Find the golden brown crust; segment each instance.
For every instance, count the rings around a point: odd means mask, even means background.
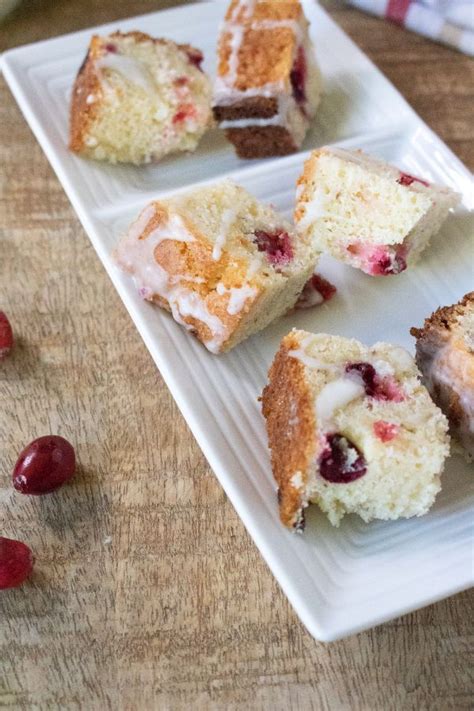
[[[474,291],[468,293],[457,303],[451,306],[440,307],[426,319],[422,328],[411,327],[410,334],[418,339],[428,338],[432,334],[442,338],[449,337],[450,333],[458,326],[459,318],[463,316],[467,308],[474,308]]]
[[[316,168],[316,164],[320,156],[324,151],[324,149],[313,150],[304,164],[303,171],[297,181],[297,189],[300,188],[300,195],[297,200],[294,212],[294,219],[296,223],[303,217],[304,213],[303,207],[311,200],[311,192],[310,188],[314,173]]]
[[[288,355],[288,351],[299,348],[297,337],[292,332],[284,338],[269,370],[269,381],[262,394],[262,412],[265,419],[271,453],[272,469],[279,488],[280,519],[287,527],[299,527],[303,521],[303,509],[307,502],[304,497],[304,491],[308,482],[308,470],[316,455],[317,445],[315,434],[316,430],[313,397],[311,390],[305,379],[304,365],[297,359]],[[300,473],[302,486],[297,488],[291,478]]]
[[[244,6],[236,11],[238,3],[232,2],[227,12],[226,20],[235,24],[241,24],[245,27],[238,52],[237,74],[234,84],[235,88],[243,91],[250,88],[257,88],[266,84],[281,81],[289,82],[289,77],[292,66],[297,39],[292,29],[284,26],[258,29],[251,28],[252,23],[268,20],[273,21],[287,20],[298,21],[303,13],[298,0],[289,0],[285,2],[257,2],[251,17],[247,17]],[[232,54],[232,34],[228,29],[224,29],[220,37],[218,49],[218,76],[224,77],[228,74],[230,67],[229,60]]]
[[[194,242],[174,241],[172,231],[169,239],[162,240],[154,250],[155,261],[171,276],[181,277],[181,284],[191,291],[199,295],[210,314],[216,316],[222,323],[225,336],[221,352],[226,351],[232,344],[236,332],[244,323],[250,311],[256,308],[263,295],[262,289],[255,283],[246,279],[248,265],[245,260],[228,256],[224,250],[220,259],[215,261],[212,256],[213,246],[189,219],[181,214],[180,217],[186,228],[194,237]],[[255,288],[255,295],[246,300],[241,310],[235,314],[229,314],[227,310],[231,294],[218,294],[215,289],[219,282],[227,289],[240,287],[245,283]],[[139,238],[144,240],[154,230],[165,225],[169,217],[168,206],[155,200],[153,204],[155,211]],[[182,320],[191,327],[197,338],[205,343],[215,336],[204,322],[191,316],[181,316]],[[163,297],[155,293],[150,300],[171,311],[170,303]],[[202,279],[202,283],[195,282],[196,278]]]
[[[238,53],[237,75],[234,84],[234,88],[240,91],[263,86],[271,82],[286,81],[289,85],[289,76],[292,66],[295,41],[294,33],[288,28],[283,27],[272,29],[252,30],[248,29],[244,33]],[[229,62],[232,51],[232,34],[224,31],[219,44],[219,61],[218,74],[222,77],[226,76],[231,68]]]
[[[243,128],[233,128],[225,130],[228,138],[234,145],[238,156],[245,159],[260,158],[275,156],[282,156],[290,154],[296,151],[298,147],[295,143],[293,138],[288,130],[281,126],[267,126],[263,127],[255,126],[251,126]]]
[[[95,67],[95,61],[101,54],[101,37],[93,36],[90,43],[88,51],[77,75],[73,86],[70,109],[70,123],[69,146],[70,150],[77,153],[83,152],[86,147],[86,139],[89,133],[90,127],[97,115],[102,94],[101,82]],[[87,97],[91,95],[95,97],[94,103],[87,103]]]

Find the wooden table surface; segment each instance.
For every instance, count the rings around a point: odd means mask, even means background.
[[[473,595],[465,593],[330,646],[314,641],[299,622],[211,472],[93,250],[57,180],[4,83],[0,79],[0,307],[9,314],[17,337],[16,349],[0,369],[0,478],[1,533],[30,543],[38,560],[33,577],[23,588],[0,593],[0,707],[20,709],[241,709],[468,710],[472,701],[468,670],[469,636],[473,614]],[[469,166],[474,167],[473,121],[474,63],[456,52],[334,2],[327,2],[330,12],[448,144]],[[137,0],[30,1],[0,28],[0,49],[174,4]],[[80,466],[74,483],[47,498],[24,497],[11,491],[8,479],[18,452],[29,440],[47,432],[61,434],[75,444]]]

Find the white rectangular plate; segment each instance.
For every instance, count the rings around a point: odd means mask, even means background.
[[[473,526],[474,477],[460,456],[450,458],[443,479],[443,490],[429,514],[417,520],[365,524],[355,516],[347,516],[338,530],[330,526],[324,516],[312,507],[303,537],[288,532],[280,525],[263,421],[257,400],[265,382],[267,369],[282,336],[294,327],[355,337],[369,344],[382,339],[414,349],[408,328],[418,324],[439,305],[453,303],[472,288],[472,182],[469,172],[424,124],[392,86],[320,8],[309,0],[303,0],[325,80],[325,96],[304,149],[331,142],[364,149],[410,172],[449,185],[463,194],[463,206],[451,216],[419,265],[397,277],[376,280],[324,257],[320,270],[338,286],[338,294],[328,305],[287,316],[224,356],[212,356],[165,313],[140,300],[130,280],[115,268],[110,254],[120,234],[148,199],[228,175],[261,198],[291,216],[295,182],[306,154],[301,153],[282,159],[247,162],[239,160],[218,130],[207,135],[194,155],[171,157],[157,165],[141,168],[95,164],[72,156],[67,150],[68,94],[92,33],[117,29],[117,23],[6,52],[3,59],[4,74],[24,114],[59,177],[94,246],[205,455],[254,540],[309,632],[327,642],[372,626],[460,591],[472,584],[471,553]],[[206,70],[213,72],[218,27],[226,2],[208,2],[120,22],[120,30],[136,29],[200,46],[206,54]]]

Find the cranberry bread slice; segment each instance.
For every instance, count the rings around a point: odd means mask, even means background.
[[[312,273],[317,257],[311,244],[297,235],[291,225],[272,208],[261,204],[245,190],[229,181],[224,181],[216,185],[164,200],[154,202],[146,207],[119,244],[116,254],[117,263],[126,271],[132,274],[143,297],[171,311],[176,321],[192,332],[214,353],[228,350],[247,337],[260,330],[293,307]]]
[[[474,458],[474,292],[469,292],[455,305],[440,308],[427,318],[422,328],[412,328],[411,333],[416,339],[416,361],[423,375],[424,382],[434,400],[448,417],[451,431],[464,448],[469,458]]]
[[[299,0],[282,0],[278,2],[267,0],[232,0],[227,11],[218,46],[218,72],[214,95],[214,114],[241,158],[256,158],[289,154],[300,147],[320,100],[322,83],[308,31],[308,24]]]
[[[368,522],[374,519],[396,519],[422,515],[428,511],[440,489],[440,475],[449,452],[448,423],[419,380],[419,374],[413,359],[404,349],[380,342],[370,348],[353,339],[294,330],[283,339],[269,372],[269,381],[263,392],[262,401],[270,446],[273,472],[278,485],[281,521],[287,526],[301,531],[304,526],[304,511],[309,503],[317,503],[336,527],[345,514],[356,513]]]
[[[85,157],[112,162],[146,163],[156,161],[171,152],[194,150],[203,134],[212,123],[211,96],[212,90],[210,81],[200,69],[202,53],[189,45],[179,45],[169,40],[153,38],[141,32],[115,33],[102,37],[92,37],[87,55],[79,71],[73,88],[70,115],[70,149]]]
[[[399,274],[416,261],[447,216],[450,209],[458,204],[460,196],[449,188],[432,184],[404,173],[384,162],[373,158],[359,151],[350,151],[337,148],[323,148],[312,152],[305,164],[304,171],[298,182],[295,216],[295,221],[300,231],[314,239],[317,249],[330,254],[337,259],[374,276]]]

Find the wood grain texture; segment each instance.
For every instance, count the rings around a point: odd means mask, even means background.
[[[0,707],[15,709],[212,709],[419,710],[441,711],[470,709],[473,688],[468,674],[473,597],[467,592],[347,640],[325,646],[314,641],[299,623],[206,463],[84,233],[52,171],[2,80],[0,92],[0,307],[10,315],[17,340],[16,349],[0,369],[0,529],[2,534],[23,540],[32,546],[38,562],[32,580],[19,589],[0,593]],[[335,18],[377,63],[427,121],[468,164],[474,165],[472,110],[472,64],[461,55],[335,3],[327,3]],[[50,2],[25,3],[0,30],[0,49],[172,4],[126,0]],[[32,438],[50,432],[61,434],[74,443],[80,465],[76,480],[54,495],[42,498],[20,496],[10,488],[10,473],[19,450]]]

